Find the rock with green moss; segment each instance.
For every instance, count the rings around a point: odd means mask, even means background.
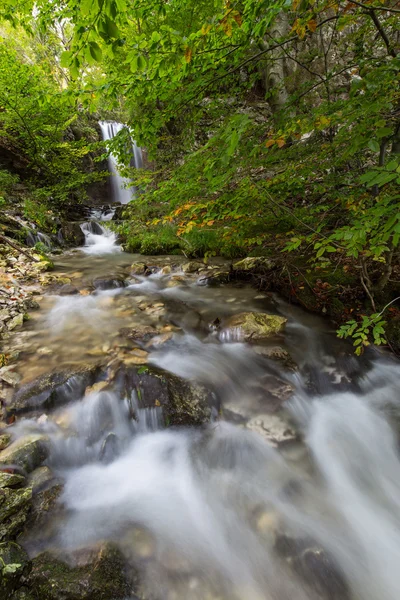
[[[8,487],[10,488],[17,487],[21,487],[25,482],[25,477],[16,473],[9,473],[0,471],[0,489]]]
[[[12,540],[16,538],[22,531],[25,525],[29,512],[31,508],[32,492],[31,488],[14,489],[10,488],[2,488],[0,491],[0,542]]]
[[[225,323],[223,329],[222,334],[236,340],[251,341],[258,341],[267,340],[281,333],[284,329],[287,319],[281,316],[264,313],[250,312],[243,312],[229,318]]]
[[[232,269],[240,271],[251,271],[255,270],[256,271],[261,269],[265,270],[269,270],[274,267],[274,263],[270,259],[263,257],[248,257],[234,263]]]
[[[131,274],[134,275],[144,275],[145,271],[146,271],[146,267],[145,263],[137,262],[136,263],[132,263],[130,270]]]
[[[9,434],[5,433],[0,435],[0,451],[6,448],[11,442],[11,437]]]
[[[86,365],[66,367],[61,370],[45,374],[23,385],[17,390],[7,408],[9,413],[14,413],[23,412],[36,409],[49,409],[62,404],[82,396],[87,386],[94,383],[97,370],[95,365],[90,364]]]
[[[35,434],[25,436],[15,441],[6,448],[0,452],[0,465],[15,466],[28,473],[32,471],[42,464],[47,457],[49,452],[47,439],[43,435]]]
[[[31,563],[27,554],[19,545],[13,542],[4,542],[0,544],[0,597],[7,600],[14,591],[21,587],[21,578],[22,576],[26,577],[29,573],[31,568]]]
[[[187,263],[186,263],[181,266],[181,270],[185,273],[191,274],[197,272],[205,267],[204,263],[199,262],[195,261],[191,261]]]
[[[72,222],[68,223],[64,223],[61,228],[61,232],[62,238],[65,243],[70,246],[80,246],[84,245],[85,241],[85,236],[78,222]]]
[[[127,577],[123,558],[119,551],[109,544],[105,544],[99,549],[94,549],[90,551],[81,551],[74,554],[74,564],[64,562],[61,556],[45,552],[33,559],[31,572],[27,579],[27,587],[33,592],[35,597],[41,600],[125,600],[133,592],[131,583]]]

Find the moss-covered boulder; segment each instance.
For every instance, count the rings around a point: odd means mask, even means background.
[[[248,257],[234,263],[233,268],[234,270],[243,271],[250,271],[262,269],[267,270],[273,269],[274,265],[273,261],[269,260],[268,258],[262,257]]]
[[[36,434],[25,436],[15,441],[6,448],[0,452],[0,465],[15,466],[28,473],[32,471],[42,464],[48,455],[48,446],[46,438],[44,436]]]
[[[146,265],[145,263],[137,262],[136,263],[132,263],[130,270],[131,274],[134,275],[144,275],[146,271]]]
[[[95,365],[90,364],[88,365],[65,367],[61,370],[44,374],[29,382],[24,384],[17,390],[7,408],[9,413],[13,413],[24,412],[36,409],[48,409],[67,402],[72,399],[75,399],[82,395],[87,386],[94,383],[97,370]]]
[[[267,340],[276,335],[282,333],[286,323],[287,319],[278,315],[273,315],[265,313],[249,312],[243,312],[229,318],[224,324],[222,334],[233,339],[248,341],[258,341]]]
[[[80,246],[84,245],[85,241],[85,236],[78,222],[72,222],[68,223],[64,223],[61,228],[61,235],[63,240],[67,245],[72,246]]]
[[[19,545],[13,542],[4,542],[0,544],[0,597],[5,600],[8,600],[15,590],[21,586],[20,580],[22,576],[28,576],[31,567],[31,563],[27,554]]]
[[[195,261],[191,261],[187,263],[185,263],[181,266],[181,270],[185,273],[190,274],[198,272],[200,270],[205,268],[205,267],[204,263],[199,262]]]
[[[2,488],[0,491],[0,542],[13,540],[22,532],[29,512],[31,508],[32,492],[31,488],[14,489],[10,488]]]
[[[6,448],[11,442],[11,437],[9,434],[5,433],[1,434],[0,435],[0,451]]]
[[[120,552],[108,543],[99,549],[88,551],[83,551],[74,555],[74,564],[65,563],[60,556],[45,552],[33,559],[31,572],[27,580],[28,589],[34,592],[35,597],[41,600],[124,600],[132,594],[132,585],[125,572],[124,560]]]

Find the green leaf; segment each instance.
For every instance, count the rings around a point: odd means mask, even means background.
[[[375,140],[370,140],[368,143],[368,147],[374,152],[378,153],[380,150],[380,148],[379,143]]]
[[[89,43],[89,48],[90,54],[92,57],[96,62],[100,62],[102,58],[102,51],[100,47],[97,43],[93,41]]]
[[[60,58],[60,66],[64,68],[66,68],[70,67],[72,58],[73,56],[73,52],[71,51],[63,51]]]

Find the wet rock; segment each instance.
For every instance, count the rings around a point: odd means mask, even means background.
[[[13,370],[14,366],[5,366],[0,369],[0,380],[4,381],[8,384],[14,387],[21,381],[21,376]]]
[[[131,274],[134,275],[144,275],[146,271],[146,267],[145,263],[142,263],[138,262],[136,263],[132,263],[130,270]]]
[[[9,434],[5,433],[0,435],[0,451],[6,448],[11,442],[11,437]]]
[[[271,347],[267,346],[258,346],[254,348],[255,352],[260,355],[281,364],[285,367],[290,370],[297,370],[297,366],[290,355],[288,351],[283,348],[279,346],[275,346]]]
[[[124,600],[131,595],[132,587],[125,573],[123,557],[115,548],[108,544],[96,550],[75,552],[73,556],[75,563],[69,564],[63,561],[61,557],[45,551],[32,560],[32,570],[27,579],[27,586],[35,592],[37,599],[46,600]]]
[[[64,241],[67,245],[74,246],[80,246],[84,245],[85,241],[85,236],[81,228],[79,223],[75,222],[68,223],[64,223],[61,229],[61,234]]]
[[[250,271],[257,270],[261,268],[266,270],[270,270],[274,267],[274,263],[270,259],[263,257],[247,257],[233,264],[233,269],[243,271]]]
[[[197,285],[218,286],[222,284],[228,283],[232,278],[232,272],[224,270],[226,271],[214,271],[201,276],[197,281]]]
[[[9,321],[8,320],[7,327],[9,331],[11,331],[15,329],[17,327],[22,325],[24,320],[24,317],[22,313],[19,313]]]
[[[26,552],[17,544],[13,542],[4,542],[0,544],[0,596],[5,600],[19,587],[21,587],[21,577],[29,574],[31,567],[31,562]]]
[[[105,290],[112,289],[121,288],[125,287],[125,283],[124,279],[117,277],[113,277],[105,277],[97,278],[93,281],[93,285],[96,290]]]
[[[59,508],[58,501],[63,490],[63,486],[61,482],[53,478],[51,482],[44,483],[41,490],[39,486],[33,494],[31,509],[27,517],[26,528],[32,537],[37,541],[41,539],[46,539],[49,535],[54,527],[54,523],[48,524],[49,516]]]
[[[125,375],[125,386],[128,391],[135,390],[139,402],[139,406],[143,408],[162,407],[163,416],[167,426],[184,425],[188,426],[204,424],[210,420],[211,412],[211,407],[215,402],[213,395],[204,387],[182,379],[170,373],[146,366],[138,369],[132,368],[126,368]]]
[[[17,487],[21,487],[25,482],[25,477],[21,475],[15,473],[1,472],[0,470],[0,488],[11,487],[9,488]]]
[[[11,317],[10,311],[7,309],[1,309],[0,312],[0,322],[4,322],[9,320]]]
[[[51,408],[82,396],[87,386],[94,383],[97,370],[97,367],[93,365],[84,365],[78,367],[75,365],[69,368],[67,367],[60,371],[55,371],[40,376],[34,380],[23,385],[16,391],[11,401],[7,407],[8,412],[17,413],[39,408]]]
[[[151,326],[138,323],[138,324],[131,328],[122,328],[119,332],[120,335],[129,339],[136,342],[148,342],[152,338],[158,334],[158,330]]]
[[[90,386],[87,387],[85,391],[85,396],[86,396],[93,393],[97,393],[105,389],[109,386],[109,382],[105,381],[99,381]]]
[[[282,332],[287,321],[286,318],[276,315],[271,315],[266,313],[248,312],[243,312],[231,317],[224,323],[223,334],[230,336],[234,339],[246,341],[257,341],[266,340]]]
[[[37,600],[37,598],[34,594],[29,588],[23,586],[17,590],[12,596],[10,600]]]
[[[6,448],[0,452],[0,465],[5,465],[16,466],[24,471],[28,473],[32,471],[42,464],[48,455],[48,445],[47,440],[44,436],[37,434],[33,434],[21,438],[15,441]]]
[[[46,466],[40,466],[31,473],[28,478],[28,485],[31,487],[34,494],[36,493],[45,486],[51,482],[55,478],[50,468]]]
[[[331,555],[308,538],[296,538],[283,534],[279,534],[276,539],[275,548],[279,555],[286,559],[298,576],[317,593],[318,597],[328,600],[347,600],[350,596],[350,591],[345,579],[344,575],[334,559]]]
[[[60,296],[74,295],[79,293],[79,291],[74,285],[70,284],[66,283],[68,284],[65,284],[60,288],[58,292]]]
[[[296,440],[297,436],[296,432],[286,420],[281,416],[274,414],[262,414],[249,420],[246,426],[249,429],[261,435],[268,444],[276,447],[283,443],[290,442]]]
[[[191,262],[186,263],[181,266],[181,270],[185,273],[191,274],[194,273],[198,272],[200,269],[204,268],[204,263],[197,262],[193,261],[189,261]]]
[[[165,265],[161,270],[161,274],[163,275],[167,275],[171,273],[172,271],[172,269],[170,265]]]
[[[32,492],[31,488],[14,489],[9,487],[0,489],[0,542],[2,542],[15,539],[23,530],[28,515],[31,508]]]

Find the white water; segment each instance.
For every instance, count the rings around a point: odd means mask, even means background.
[[[75,548],[105,539],[118,541],[129,558],[140,561],[144,553],[148,562],[141,564],[150,590],[159,598],[161,588],[170,597],[186,599],[233,598],[240,600],[264,600],[288,598],[320,598],[321,589],[327,598],[347,598],[344,577],[351,597],[369,600],[397,600],[400,589],[400,579],[397,574],[400,557],[400,466],[397,440],[383,413],[373,406],[371,383],[365,380],[367,395],[333,394],[308,400],[300,393],[292,403],[292,410],[303,433],[310,460],[309,466],[299,465],[267,445],[255,434],[226,423],[214,424],[204,431],[168,430],[154,432],[135,426],[129,421],[127,404],[109,393],[94,394],[70,408],[70,418],[75,434],[69,438],[52,434],[54,446],[53,459],[67,480],[62,500],[70,514],[57,542],[66,548]],[[98,456],[108,431],[116,432],[119,442],[118,455],[99,463]],[[295,544],[318,550],[314,561],[300,573],[289,566],[302,555]],[[288,536],[290,560],[285,560],[278,546],[283,536]],[[384,365],[392,380],[400,375],[399,366]],[[146,540],[144,548],[133,541],[139,529]],[[398,399],[393,395],[393,404],[398,407]],[[395,391],[391,381],[386,388]]]
[[[131,186],[131,180],[123,177],[119,174],[119,167],[116,155],[110,154],[108,161],[111,178],[112,196],[115,202],[119,202],[121,204],[128,204],[136,194],[137,190],[136,188]],[[100,125],[102,133],[103,140],[107,141],[115,137],[125,126],[121,123],[104,121],[100,121]],[[135,141],[132,141],[132,166],[138,169],[143,167],[142,151],[137,145]]]
[[[117,234],[109,229],[97,223],[95,223],[90,221],[81,225],[81,229],[85,235],[85,245],[82,250],[87,254],[92,255],[103,255],[122,251],[121,246],[117,244]]]

